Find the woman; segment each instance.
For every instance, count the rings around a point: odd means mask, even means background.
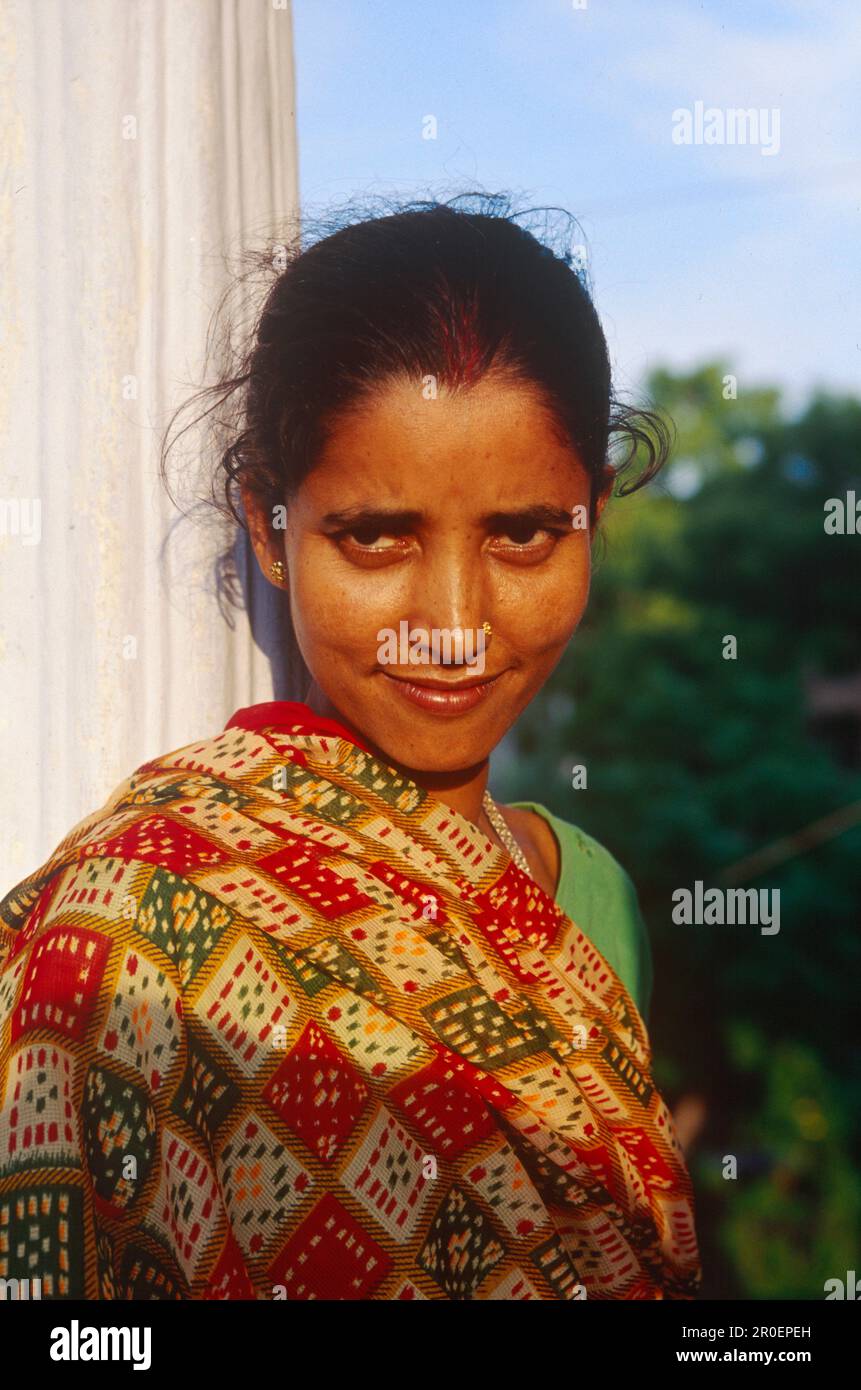
[[[649,445],[649,433],[613,404],[605,338],[585,287],[570,265],[496,208],[473,211],[434,203],[349,225],[293,257],[268,294],[243,371],[220,390],[241,400],[241,425],[222,457],[230,502],[238,495],[263,572],[287,593],[298,646],[313,679],[303,703],[269,702],[234,714],[224,730],[142,766],[2,904],[6,958],[1,979],[0,1256],[3,1276],[40,1278],[45,1298],[532,1299],[693,1297],[699,1278],[691,1189],[668,1109],[652,1083],[647,1032],[648,953],[631,883],[605,850],[534,803],[499,809],[487,793],[488,756],[556,667],[587,605],[593,530],[615,482],[607,451],[612,431]],[[662,463],[660,437],[645,476]]]

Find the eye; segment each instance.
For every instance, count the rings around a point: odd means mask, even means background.
[[[395,548],[399,542],[399,538],[385,533],[380,527],[369,524],[341,533],[342,537],[347,537],[358,546],[364,549],[379,551]]]
[[[545,528],[541,528],[530,522],[514,523],[509,525],[503,537],[518,546],[528,545],[534,541],[536,537],[546,538],[551,533]]]
[[[551,553],[558,539],[567,533],[560,529],[538,525],[534,522],[526,520],[522,522],[515,521],[507,523],[504,531],[501,530],[491,537],[491,548],[494,553],[513,559],[542,559]]]
[[[334,534],[334,538],[343,555],[354,564],[367,567],[375,567],[400,560],[412,546],[411,536],[394,534],[377,523],[369,522],[346,528]]]

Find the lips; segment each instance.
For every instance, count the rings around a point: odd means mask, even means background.
[[[384,675],[403,698],[415,706],[430,712],[443,715],[458,715],[474,708],[483,701],[494,688],[502,674],[459,682],[439,681],[419,681],[394,676],[385,670]]]

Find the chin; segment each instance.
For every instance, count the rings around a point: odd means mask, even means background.
[[[477,766],[487,759],[507,730],[507,725],[497,731],[485,721],[478,724],[474,717],[437,718],[419,713],[406,719],[398,712],[387,710],[365,725],[365,736],[376,745],[388,761],[418,774],[441,774],[458,772]]]
[[[408,759],[398,758],[399,764],[418,776],[430,777],[436,775],[456,774],[477,767],[489,757],[495,745],[477,747],[473,746],[461,752],[447,748],[443,751],[438,748],[416,750]]]

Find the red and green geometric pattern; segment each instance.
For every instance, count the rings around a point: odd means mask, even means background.
[[[700,1280],[691,1186],[668,1110],[654,1083],[646,1028],[623,984],[581,929],[480,830],[304,706],[274,703],[238,713],[223,732],[148,762],[66,838],[51,859],[0,902],[0,1278],[41,1278],[44,1297],[124,1299],[543,1300],[692,1298]]]

